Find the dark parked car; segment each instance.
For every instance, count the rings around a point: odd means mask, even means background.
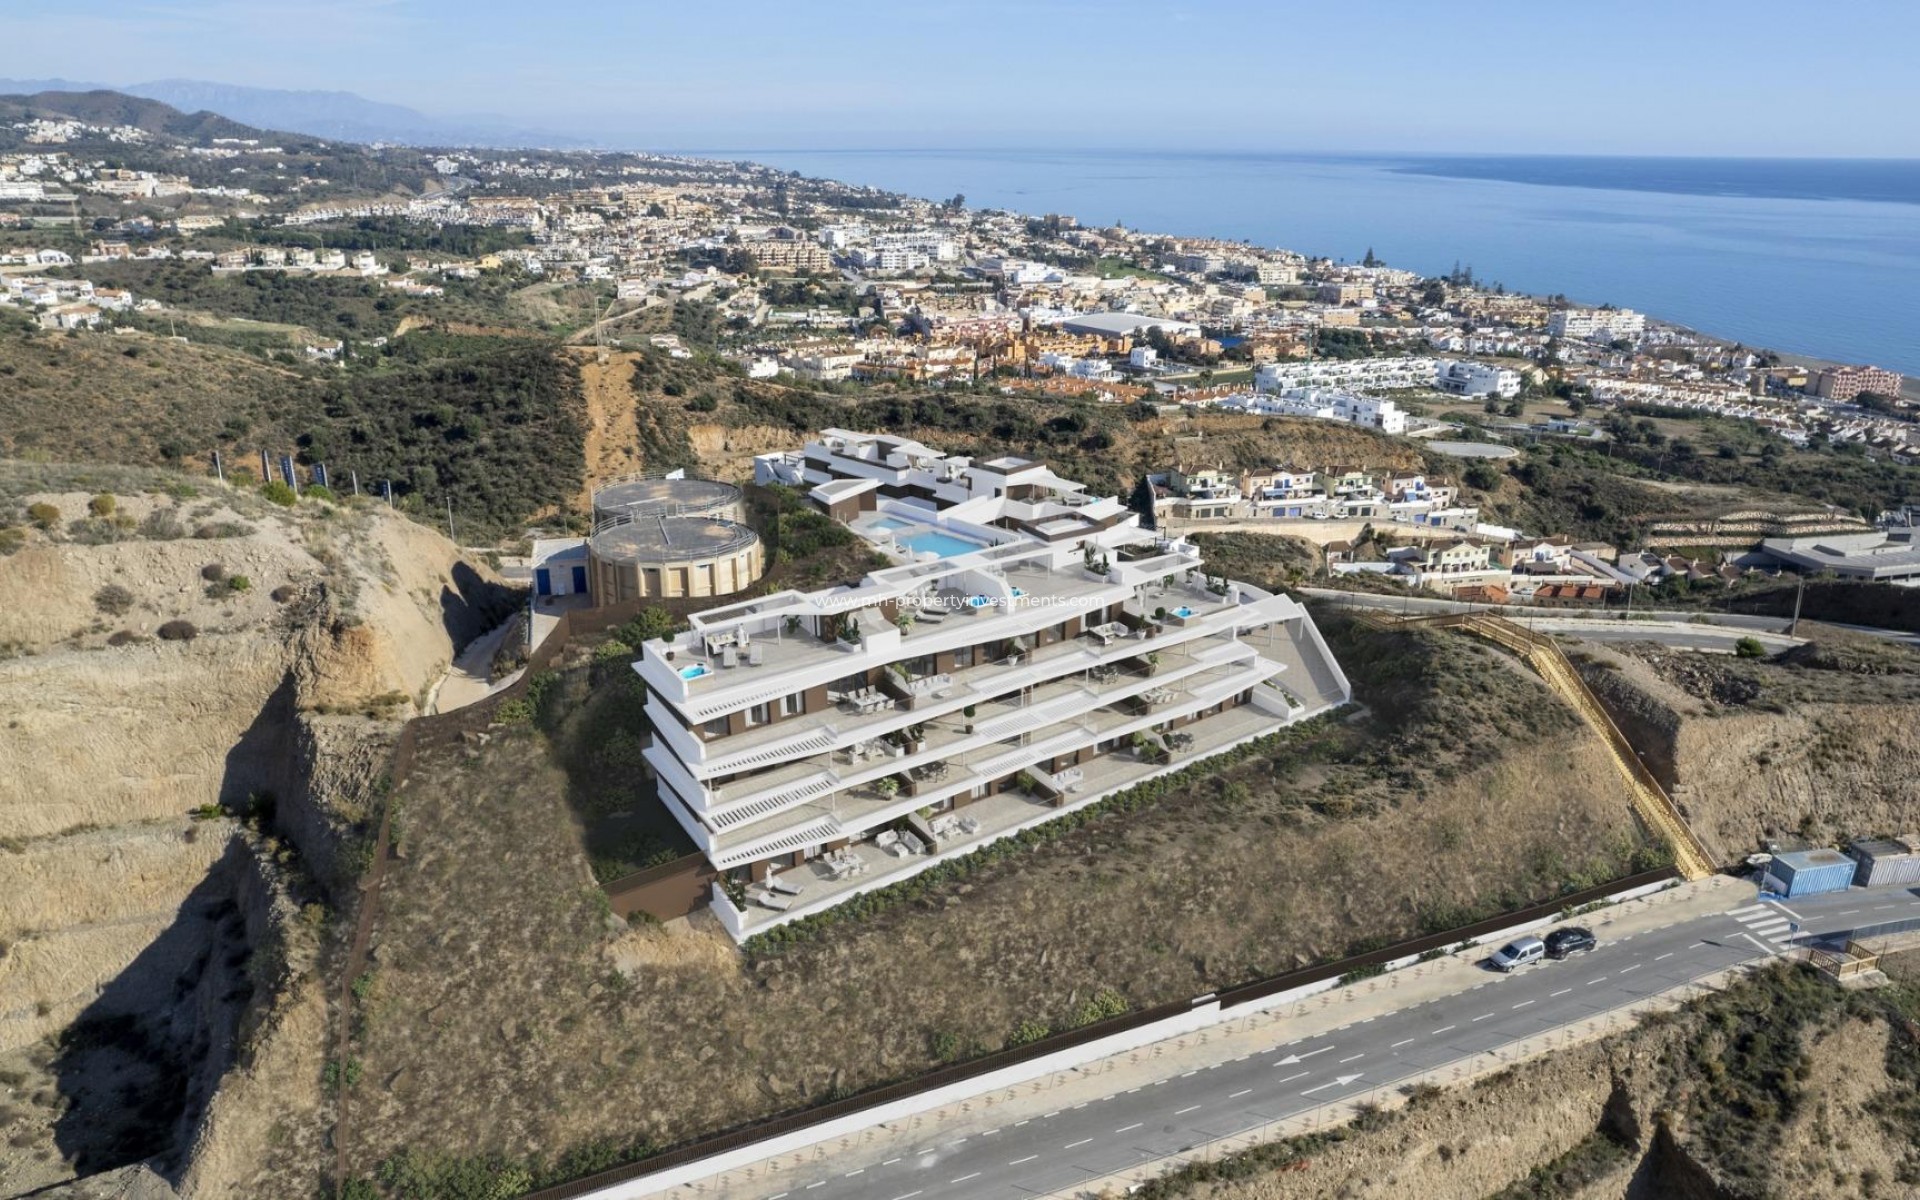
[[[1596,948],[1597,940],[1590,930],[1580,927],[1570,927],[1554,931],[1544,938],[1547,956],[1552,959],[1564,959],[1572,955],[1590,952]]]

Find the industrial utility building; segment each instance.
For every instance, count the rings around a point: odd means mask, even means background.
[[[1024,458],[953,458],[906,439],[833,430],[801,451],[762,457],[756,473],[807,490],[895,562],[837,588],[761,596],[694,615],[688,632],[647,643],[637,663],[654,734],[646,753],[664,803],[718,872],[711,906],[739,939],[840,902],[1346,702],[1350,686],[1304,610],[1290,598],[1206,575],[1194,544],[1141,530],[1130,510]]]
[[[689,477],[677,472],[663,476],[636,476],[608,483],[593,494],[594,523],[589,538],[541,540],[534,546],[534,591],[540,598],[587,592],[598,607],[632,600],[720,597],[743,591],[760,577],[766,565],[760,536],[745,524],[742,489],[730,483]]]

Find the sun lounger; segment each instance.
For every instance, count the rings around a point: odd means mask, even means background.
[[[765,891],[757,894],[753,897],[755,901],[764,907],[777,911],[787,911],[792,906],[790,901],[770,891]]]
[[[767,887],[774,892],[789,896],[797,896],[801,894],[803,886],[800,882],[788,879],[785,875],[778,875],[770,878],[767,882]]]

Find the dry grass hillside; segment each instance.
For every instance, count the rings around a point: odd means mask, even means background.
[[[1797,836],[1819,844],[1838,844],[1856,837],[1910,832],[1920,825],[1920,746],[1912,737],[1912,715],[1920,697],[1920,654],[1880,640],[1823,628],[1812,643],[1769,662],[1677,653],[1650,644],[1594,653],[1585,673],[1657,772],[1670,783],[1696,830],[1723,859],[1751,853],[1766,839]]]
[[[1303,1200],[1419,1196],[1437,1200],[1638,1200],[1660,1196],[1696,1200],[1912,1197],[1920,1182],[1920,1052],[1913,1018],[1920,1012],[1920,954],[1889,961],[1900,982],[1882,993],[1847,995],[1801,968],[1780,967],[1619,1035],[1514,1067],[1460,1091],[1420,1091],[1402,1108],[1362,1116],[1353,1127],[1267,1146],[1220,1162],[1192,1167],[1146,1186],[1148,1200]]]
[[[287,399],[309,385],[298,372],[229,350],[140,335],[71,336],[37,333],[0,336],[0,458],[44,456],[63,461],[150,463],[205,451],[217,441],[251,430],[266,444],[290,445],[296,430],[283,427]]]
[[[892,1078],[1083,1019],[1101,991],[1144,1006],[1431,929],[1629,871],[1647,856],[1601,750],[1524,670],[1466,639],[1428,632],[1385,633],[1330,619],[1331,634],[1372,712],[1306,727],[1137,808],[1028,838],[1024,846],[843,911],[797,938],[740,955],[710,921],[611,935],[565,804],[569,766],[536,727],[504,726],[420,761],[403,792],[406,856],[389,871],[362,1032],[350,1159],[356,1171],[449,1172],[456,1161],[494,1153],[515,1161],[589,1147],[662,1144]],[[577,668],[540,705],[560,720],[589,676]],[[437,1104],[434,1097],[487,1094],[481,1110]],[[289,1177],[291,1159],[252,1186]]]
[[[0,463],[0,523],[29,530],[0,560],[0,939],[0,1062],[29,1104],[6,1110],[12,1149],[0,1171],[0,1194],[170,1151],[209,1092],[173,1084],[172,1092],[141,1080],[224,1065],[239,1013],[262,981],[245,976],[249,957],[264,971],[288,940],[269,928],[277,887],[261,882],[276,856],[295,875],[337,880],[353,866],[341,856],[373,779],[360,760],[383,761],[395,727],[441,674],[459,642],[484,627],[494,586],[435,533],[382,510],[303,502],[289,510],[246,491],[206,490],[166,473]],[[264,842],[242,830],[240,818],[292,835],[292,844]],[[102,1087],[124,1074],[124,1097]]]

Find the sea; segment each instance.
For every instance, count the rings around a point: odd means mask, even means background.
[[[1381,261],[1431,276],[1466,267],[1483,283],[1536,294],[1563,293],[1579,304],[1611,303],[1745,344],[1815,359],[1874,364],[1920,377],[1920,161],[1539,156],[1350,156],[1109,151],[957,150],[727,150],[714,156],[749,159],[808,175],[937,199],[964,195],[969,206],[1072,215],[1084,223],[1237,240],[1356,262],[1371,249]]]

